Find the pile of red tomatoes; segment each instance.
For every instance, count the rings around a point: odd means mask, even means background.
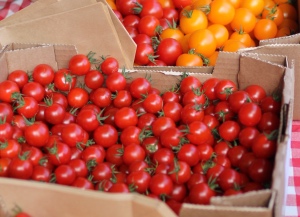
[[[261,86],[251,85],[243,90],[238,90],[236,84],[231,80],[211,78],[203,82],[196,77],[184,74],[173,90],[163,92],[152,86],[150,79],[142,77],[130,79],[130,73],[118,72],[119,66],[118,61],[113,57],[103,58],[100,63],[96,61],[97,70],[92,69],[91,55],[77,54],[70,59],[68,68],[55,71],[47,64],[38,64],[30,75],[21,69],[11,72],[6,79],[0,83],[0,176],[28,180],[72,186],[84,189],[109,192],[134,192],[165,201],[177,214],[182,203],[209,204],[211,196],[239,194],[253,190],[259,190],[270,186],[276,148],[277,130],[279,126],[280,95],[267,96],[265,91]]]

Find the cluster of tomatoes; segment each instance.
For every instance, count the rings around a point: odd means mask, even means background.
[[[234,52],[242,48],[257,46],[259,40],[285,36],[298,32],[298,18],[297,11],[294,5],[287,0],[107,0],[108,3],[122,22],[124,26],[137,45],[135,60],[135,65],[201,66],[205,65],[214,66],[219,51]]]
[[[178,213],[182,203],[209,204],[211,196],[239,194],[244,192],[266,188],[270,185],[276,146],[277,131],[279,124],[280,101],[278,97],[268,96],[262,86],[252,85],[240,91],[233,81],[211,78],[202,83],[196,76],[183,75],[179,84],[174,89],[162,93],[151,85],[150,79],[141,77],[129,80],[127,71],[119,72],[119,62],[113,57],[102,58],[101,63],[95,61],[91,55],[76,54],[69,60],[69,68],[55,71],[47,64],[38,64],[29,76],[24,70],[17,70],[10,73],[5,81],[0,82],[0,176],[5,177],[54,183],[86,189],[109,192],[136,192],[155,198],[164,200],[174,211]]]

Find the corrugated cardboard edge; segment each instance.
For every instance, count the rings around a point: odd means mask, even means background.
[[[283,90],[282,106],[281,121],[280,130],[279,128],[280,133],[278,139],[278,143],[277,152],[275,160],[275,168],[273,172],[273,179],[272,188],[276,190],[278,193],[276,200],[275,207],[275,217],[279,217],[284,215],[283,204],[286,204],[287,185],[288,183],[287,179],[288,177],[288,170],[286,170],[290,162],[289,154],[291,147],[292,122],[293,118],[293,112],[294,90],[293,92],[294,84],[294,65],[292,61],[291,68],[286,69],[284,80],[285,80]]]
[[[77,189],[73,187],[32,181],[26,181],[8,178],[0,178],[0,196],[5,201],[4,208],[9,209],[17,202],[20,207],[26,207],[32,216],[56,216],[65,217],[74,216],[78,217],[85,216],[94,216],[98,215],[102,216],[105,212],[105,216],[142,217],[151,217],[155,216],[160,217],[177,217],[163,202],[145,196],[136,194],[108,193],[87,190]],[[22,195],[30,195],[30,197],[23,197],[16,201],[14,200],[15,196],[9,193],[15,191]],[[40,209],[36,209],[37,206],[36,201],[38,201]],[[100,202],[102,206],[98,206]],[[107,209],[103,210],[105,206]],[[51,207],[49,204],[51,201]]]

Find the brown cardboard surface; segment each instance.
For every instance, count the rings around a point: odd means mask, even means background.
[[[117,217],[115,216],[130,217],[136,217],[140,216],[149,217],[160,217],[164,216],[173,217],[177,216],[167,207],[167,205],[154,199],[148,198],[144,196],[135,194],[113,194],[87,190],[75,189],[72,187],[63,186],[52,184],[48,184],[30,181],[24,181],[4,178],[0,178],[0,194],[1,200],[5,203],[1,208],[8,211],[17,203],[21,207],[25,207],[32,216],[49,217],[57,216],[62,217],[73,217],[94,216]],[[25,196],[20,197],[16,197],[16,194]],[[11,192],[17,192],[15,194]]]
[[[64,1],[56,0],[39,0],[34,3],[15,13],[1,21],[0,22],[0,27],[2,27],[10,25],[17,23],[25,22],[31,20],[36,19],[41,17],[63,12],[73,9],[82,7],[97,2],[96,0],[62,0]]]
[[[111,55],[117,58],[121,67],[132,68],[136,46],[118,19],[104,1],[92,4],[93,0],[73,1],[78,4],[70,3],[70,0],[64,0],[56,2],[45,0],[40,3],[45,6],[35,6],[39,1],[29,6],[27,11],[23,12],[24,17],[16,14],[14,19],[12,18],[7,21],[3,20],[2,28],[0,28],[0,38],[2,45],[15,42],[26,43],[41,43],[64,44],[75,44],[79,53],[87,54],[90,51],[96,52],[99,58],[102,55]],[[48,12],[47,7],[47,3],[52,3]],[[37,15],[33,16],[31,14],[37,12]]]

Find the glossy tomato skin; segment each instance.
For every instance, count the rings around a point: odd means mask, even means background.
[[[173,184],[172,180],[168,175],[162,174],[155,174],[155,175],[151,177],[149,188],[152,193],[159,196],[160,195],[164,194],[166,195],[170,195],[173,189]]]
[[[156,36],[157,32],[156,31],[157,28],[160,24],[159,19],[152,15],[147,15],[143,17],[142,17],[139,22],[138,25],[137,30],[138,28],[138,33],[140,33],[148,35],[149,37],[153,37]]]
[[[203,205],[211,203],[210,202],[210,198],[216,195],[216,192],[211,189],[207,183],[200,183],[198,184],[194,184],[196,185],[192,186],[188,197],[189,201],[194,204],[203,204]]]
[[[261,108],[255,103],[250,102],[242,105],[238,113],[238,117],[240,122],[244,125],[249,127],[253,127],[257,125],[258,124],[260,120],[262,115]]]
[[[134,12],[133,8],[136,7],[136,3],[140,3],[140,1],[138,0],[117,0],[116,2],[116,6],[118,10],[123,16],[128,16],[126,15],[134,14]]]
[[[136,113],[132,108],[128,107],[124,107],[120,109],[115,113],[115,124],[121,129],[123,129],[130,126],[134,126],[137,125],[138,121],[138,117]]]
[[[75,87],[69,91],[67,96],[68,104],[72,107],[76,108],[80,108],[87,104],[89,97],[88,93],[85,89],[77,87]]]
[[[46,64],[38,64],[33,70],[32,74],[33,80],[39,83],[44,86],[48,85],[49,84],[53,81],[55,74],[54,70],[53,69],[50,65]]]
[[[100,66],[101,70],[102,73],[106,75],[109,75],[113,73],[118,72],[119,67],[119,63],[117,59],[113,57],[108,57],[106,58],[105,58],[103,62],[102,62]]]
[[[66,69],[61,69],[57,71],[54,76],[54,86],[59,90],[63,91],[67,91],[71,89],[76,86],[75,85],[77,80],[77,77],[71,74],[70,70]]]
[[[138,43],[137,46],[135,56],[134,63],[138,65],[146,65],[150,63],[150,57],[153,56],[154,56],[154,50],[151,44],[145,43]]]
[[[25,138],[27,143],[35,147],[42,147],[46,145],[48,141],[50,136],[48,127],[45,123],[37,121],[32,124],[33,125],[26,126],[24,133]]]
[[[179,42],[176,40],[172,38],[166,38],[161,41],[157,48],[156,55],[160,56],[157,58],[160,60],[161,60],[167,64],[167,65],[172,66],[176,64],[176,61],[179,56],[183,53],[182,48]]]
[[[68,67],[72,73],[72,74],[80,76],[83,75],[87,74],[90,69],[91,65],[91,64],[87,56],[82,54],[76,54],[78,55],[74,55],[69,61],[69,67]]]
[[[106,86],[111,92],[115,92],[123,90],[127,89],[126,88],[126,80],[125,76],[121,73],[113,73],[109,75],[108,75],[105,82]]]
[[[25,179],[30,179],[31,176],[33,172],[33,166],[31,162],[27,159],[22,159],[22,158],[18,156],[14,158],[13,158],[10,163],[9,165],[8,172],[8,176],[12,178]]]
[[[118,133],[116,129],[116,128],[111,125],[107,124],[104,124],[99,126],[94,130],[93,134],[93,138],[96,143],[97,144],[102,146],[103,147],[107,148],[117,143],[118,139]]]
[[[145,78],[135,78],[131,83],[129,87],[129,90],[131,94],[134,98],[139,98],[137,99],[144,97],[142,96],[148,94],[151,90],[151,85],[149,81]]]
[[[8,75],[7,80],[13,81],[13,82],[17,83],[17,84],[21,90],[23,86],[27,83],[28,83],[29,77],[27,73],[25,71],[21,70],[16,70],[14,71],[13,71]]]
[[[71,166],[65,164],[57,167],[54,172],[57,184],[66,185],[70,185],[75,181],[76,177],[76,176],[75,172]]]
[[[0,83],[0,92],[1,90],[0,100],[3,102],[11,103],[14,99],[12,95],[14,93],[19,93],[20,91],[20,89],[17,83],[13,81],[9,80],[5,80]]]

